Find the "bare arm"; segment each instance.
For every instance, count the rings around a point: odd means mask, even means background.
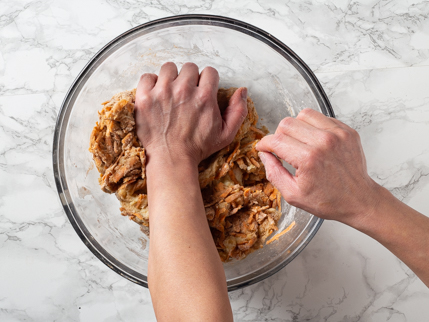
[[[350,224],[353,227],[370,236],[378,241],[382,244],[400,259],[429,287],[429,218],[420,213],[398,200],[385,188],[378,187],[379,203],[365,217]]]
[[[275,134],[264,137],[256,147],[260,152],[260,156],[265,165],[268,179],[280,190],[286,201],[321,218],[336,220],[355,228],[377,240],[387,248],[412,269],[429,288],[429,219],[395,198],[390,192],[373,181],[368,175],[365,158],[358,133],[340,121],[325,116],[313,110],[305,109],[295,119],[289,118],[282,120]],[[290,174],[274,156],[268,152],[272,152],[290,164],[296,169],[295,175]]]
[[[178,162],[163,155],[152,155],[147,167],[148,179],[148,188],[150,219],[150,239],[149,270],[148,274],[150,290],[156,315],[158,321],[201,321],[209,317],[216,321],[232,321],[232,314],[226,288],[226,282],[223,268],[216,249],[208,226],[198,181],[198,171],[194,163]]]
[[[225,274],[208,226],[198,180],[198,162],[231,142],[247,113],[245,88],[238,90],[231,99],[230,104],[222,118],[217,104],[218,72],[212,68],[203,69],[200,77],[197,65],[186,63],[178,76],[177,66],[172,63],[162,65],[159,77],[153,74],[146,74],[141,77],[136,94],[136,109],[137,133],[146,150],[148,160],[146,169],[148,190],[150,221],[150,243],[148,281],[156,315],[159,321],[232,321],[232,313],[227,293]]]

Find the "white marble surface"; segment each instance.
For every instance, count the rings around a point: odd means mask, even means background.
[[[361,135],[371,175],[403,201],[428,215],[429,209],[429,1],[365,1],[335,0],[331,1],[267,0],[254,1],[190,0],[76,0],[72,1],[0,0],[0,321],[155,321],[148,290],[125,280],[96,259],[79,239],[67,219],[58,200],[52,173],[51,150],[55,120],[64,95],[81,68],[105,43],[133,26],[155,19],[176,14],[205,13],[228,16],[251,23],[271,33],[295,50],[317,74],[331,101],[338,118],[358,130]],[[236,321],[429,321],[429,291],[406,266],[375,241],[352,229],[334,222],[325,222],[309,246],[286,268],[262,282],[230,294]]]

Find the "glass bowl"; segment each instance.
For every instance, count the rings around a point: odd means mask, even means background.
[[[180,67],[185,62],[194,62],[202,69],[206,66],[211,66],[219,70],[221,87],[237,87],[246,86],[260,116],[260,125],[264,125],[273,133],[281,119],[288,116],[296,116],[299,111],[307,107],[317,110],[329,116],[335,116],[327,97],[315,76],[302,60],[289,48],[271,35],[249,24],[229,18],[207,15],[183,15],[156,20],[131,29],[110,42],[92,58],[75,80],[66,96],[59,113],[54,134],[53,155],[54,174],[59,196],[66,213],[75,230],[88,248],[105,264],[120,275],[147,288],[148,239],[140,230],[137,224],[120,215],[119,203],[115,196],[102,192],[97,181],[99,175],[93,163],[91,154],[88,150],[90,134],[98,118],[97,111],[101,109],[101,103],[109,99],[118,92],[135,88],[140,75],[147,72],[156,73],[164,62],[173,61]],[[296,226],[280,238],[242,260],[234,260],[224,264],[229,291],[258,282],[283,268],[308,244],[319,228],[323,220],[289,205],[283,199],[282,204],[283,215],[278,225],[280,233],[295,220]]]

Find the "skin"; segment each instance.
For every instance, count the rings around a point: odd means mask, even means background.
[[[275,134],[266,136],[257,144],[256,148],[266,168],[267,177],[279,190],[289,204],[303,209],[321,218],[342,222],[376,239],[412,269],[429,288],[429,218],[409,207],[397,199],[386,189],[382,187],[369,177],[360,138],[357,132],[343,123],[311,109],[303,109],[296,118],[285,118],[280,123]],[[272,153],[293,166],[296,170],[295,175],[290,174]]]
[[[207,67],[200,74],[197,66],[190,63],[185,64],[179,74],[174,63],[166,63],[161,68],[159,75],[145,74],[140,78],[136,95],[136,114],[137,134],[146,149],[147,157],[146,171],[149,203],[151,239],[149,257],[148,282],[156,316],[159,321],[233,321],[232,313],[228,297],[224,271],[212,238],[206,218],[198,180],[198,162],[231,142],[247,113],[246,103],[247,89],[241,88],[235,92],[224,115],[220,114],[216,99],[219,77],[215,69]],[[413,270],[428,287],[429,280],[429,219],[401,202],[368,176],[365,158],[358,133],[341,122],[310,109],[303,109],[296,118],[286,118],[281,121],[275,134],[264,137],[256,147],[265,166],[268,179],[278,188],[287,202],[324,219],[336,220],[355,228],[379,241]],[[292,165],[297,170],[292,176],[272,153]]]
[[[161,68],[159,75],[145,74],[140,78],[136,95],[136,114],[137,134],[146,149],[147,157],[146,169],[150,220],[150,243],[148,273],[148,281],[157,321],[233,321],[232,312],[228,297],[224,270],[210,232],[206,216],[198,180],[198,165],[200,161],[227,145],[232,141],[247,113],[246,101],[247,97],[247,89],[239,88],[231,98],[229,106],[222,116],[217,103],[217,93],[219,77],[215,69],[207,67],[200,74],[197,65],[190,63],[185,63],[178,75],[176,64],[166,63]]]

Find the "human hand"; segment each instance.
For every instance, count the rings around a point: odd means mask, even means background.
[[[281,121],[274,135],[269,135],[265,137],[257,144],[256,149],[260,151],[260,157],[265,166],[268,180],[279,189],[286,201],[290,204],[305,210],[321,218],[332,219],[351,225],[361,220],[375,209],[378,202],[380,186],[373,181],[367,173],[366,161],[358,133],[347,125],[333,118],[329,118],[318,112],[310,109],[303,109],[296,118],[287,117]],[[294,177],[274,155],[270,151],[293,166],[296,170]]]
[[[218,73],[214,68],[206,67],[200,74],[197,66],[192,63],[184,63],[179,75],[175,63],[168,62],[163,65],[158,76],[154,74],[146,74],[142,75],[138,84],[136,94],[135,111],[137,134],[148,155],[161,154],[164,158],[171,156],[173,160],[189,159],[196,164],[218,150],[230,144],[247,114],[247,88],[239,88],[230,99],[230,104],[222,116],[217,103],[217,95],[219,79]]]

